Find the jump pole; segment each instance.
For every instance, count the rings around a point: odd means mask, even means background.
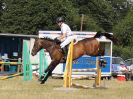
[[[93,86],[91,88],[91,86],[76,84],[78,83],[72,83],[72,86],[78,88],[85,88],[83,89],[94,88],[92,89],[97,88],[106,88],[103,86],[101,86],[101,70],[99,62],[100,62],[98,57],[96,57],[96,65],[97,69],[93,69],[93,71],[97,72],[96,73],[95,80],[93,81],[95,81]],[[92,70],[90,70],[89,69],[84,71],[88,71],[88,72]],[[83,70],[82,69],[82,71],[83,71]]]
[[[24,73],[18,73],[8,76],[0,78],[0,80],[3,80],[11,78],[22,75]]]
[[[0,62],[0,64],[2,64],[7,65],[5,64],[14,65],[21,65],[21,63],[19,62]]]
[[[23,75],[23,72],[19,72],[21,73],[18,73],[4,77],[0,78],[0,80],[4,80],[18,76]],[[35,69],[32,71],[37,71],[38,69],[39,68]]]
[[[100,62],[98,57],[96,57],[96,66],[97,68],[95,80],[95,87],[100,87],[101,85],[101,72],[100,63],[98,62]]]
[[[73,56],[72,58],[73,54],[73,40],[72,40],[69,46],[69,48],[67,58],[65,70],[64,75],[64,83],[63,87],[66,88],[70,88],[72,85],[72,77],[71,79],[72,71],[72,62]]]
[[[93,87],[88,87],[90,86],[83,85],[72,83],[72,77],[71,79],[72,71],[72,60],[73,56],[72,58],[73,54],[73,41],[72,41],[69,47],[67,58],[65,70],[64,75],[64,83],[63,87],[66,88],[71,88],[73,85],[73,87],[82,88],[86,88],[84,89],[89,88],[96,88],[101,87],[101,70],[99,62],[99,59],[100,58],[96,57],[96,65],[97,69],[93,71],[97,71],[96,72],[95,82]]]

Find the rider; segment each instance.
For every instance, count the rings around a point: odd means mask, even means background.
[[[56,20],[56,22],[60,28],[61,30],[61,35],[58,37],[56,38],[61,41],[61,44],[60,45],[66,57],[67,51],[67,46],[65,45],[68,45],[75,37],[72,32],[69,26],[64,22],[64,18],[62,17],[58,17]]]

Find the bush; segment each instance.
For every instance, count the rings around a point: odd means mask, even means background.
[[[123,58],[124,59],[132,58],[133,56],[133,48],[131,47],[127,47],[117,46],[113,46],[113,56],[119,56]]]

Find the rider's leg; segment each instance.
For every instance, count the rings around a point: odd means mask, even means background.
[[[65,46],[69,44],[74,38],[74,36],[70,36],[66,38],[65,41],[63,41],[60,45],[63,50],[66,50]]]
[[[66,56],[67,56],[68,46],[67,45],[71,42],[72,38],[73,37],[67,37],[65,41],[63,41],[60,45],[62,49],[63,54]]]

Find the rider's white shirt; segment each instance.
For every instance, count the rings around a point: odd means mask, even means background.
[[[61,25],[61,33],[66,33],[67,37],[68,36],[74,35],[73,34],[70,28],[67,24],[63,23]]]
[[[61,33],[66,33],[66,36],[63,40],[62,38],[62,43],[60,44],[61,48],[65,47],[66,45],[70,43],[74,38],[75,40],[75,37],[72,32],[70,28],[67,24],[63,23],[61,25]]]

